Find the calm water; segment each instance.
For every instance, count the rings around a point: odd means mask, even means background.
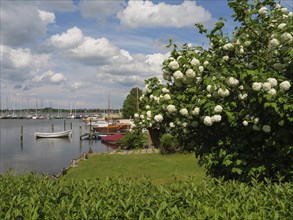
[[[64,131],[64,119],[38,119],[34,120],[30,119],[0,119],[0,138],[0,173],[4,173],[7,169],[13,169],[17,173],[21,173],[35,171],[38,173],[47,173],[50,175],[57,174],[63,168],[69,166],[73,158],[77,158],[85,152],[88,152],[91,147],[94,152],[111,152],[113,149],[96,140],[88,141],[90,140],[79,141],[80,131],[80,126],[82,126],[82,133],[86,133],[87,129],[82,121],[78,119],[66,119],[66,129],[70,128],[72,122],[72,128],[73,132],[71,138],[40,139],[36,139],[34,135],[34,131],[50,132],[53,124],[54,126],[54,131]],[[22,142],[20,136],[21,130],[21,126],[23,126],[23,140]]]

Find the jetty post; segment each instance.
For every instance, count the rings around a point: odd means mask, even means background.
[[[64,132],[66,129],[66,120],[64,120]]]
[[[80,138],[82,135],[82,126],[79,127],[80,133]]]
[[[51,131],[54,132],[54,124],[51,124]]]
[[[71,129],[72,131],[72,121],[70,124]]]
[[[22,142],[23,140],[23,125],[21,125],[21,131],[20,138]]]

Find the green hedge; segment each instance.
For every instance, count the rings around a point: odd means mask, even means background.
[[[52,181],[48,177],[31,174],[16,176],[6,174],[0,177],[0,219],[283,219],[293,219],[293,212],[292,183],[260,183],[254,182],[250,185],[233,181],[225,182],[214,179],[207,179],[200,181],[190,178],[186,181],[164,186],[155,186],[147,179],[139,181],[132,179],[107,179],[103,181],[97,180],[59,183],[58,181]]]

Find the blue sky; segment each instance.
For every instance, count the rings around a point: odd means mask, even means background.
[[[179,46],[186,43],[209,46],[206,40],[196,30],[193,23],[200,22],[210,29],[220,16],[227,19],[225,30],[230,35],[235,25],[231,17],[232,13],[225,0],[177,1],[129,1],[117,0],[113,1],[87,0],[76,1],[68,0],[59,0],[51,1],[39,0],[21,1],[1,0],[1,108],[34,108],[36,100],[45,107],[51,105],[55,108],[61,107],[66,108],[103,108],[107,106],[105,97],[110,93],[112,108],[122,107],[124,100],[131,89],[137,85],[143,89],[145,79],[155,76],[162,79],[161,62],[168,57],[170,51],[166,47],[170,38]],[[284,6],[291,6],[288,10],[292,10],[292,3],[288,0]]]

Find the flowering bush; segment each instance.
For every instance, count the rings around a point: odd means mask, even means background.
[[[271,0],[257,1],[253,4],[249,4],[248,1],[229,0],[229,5],[234,11],[233,17],[240,25],[235,30],[232,37],[223,34],[222,28],[224,24],[221,20],[217,22],[213,30],[209,32],[200,24],[196,25],[200,32],[209,38],[211,47],[206,49],[185,44],[180,50],[171,41],[169,46],[174,46],[170,57],[163,62],[163,78],[168,82],[164,86],[156,77],[146,81],[146,90],[141,99],[143,106],[149,106],[152,112],[152,118],[147,116],[145,110],[141,112],[139,124],[148,127],[154,127],[172,133],[180,142],[185,149],[195,148],[196,155],[200,158],[200,163],[206,167],[207,173],[213,176],[223,176],[227,179],[237,179],[248,182],[253,176],[257,176],[261,179],[267,177],[274,178],[278,174],[283,175],[287,181],[292,178],[291,168],[292,164],[293,133],[292,129],[293,115],[292,77],[293,39],[292,34],[293,26],[292,12]],[[169,95],[167,99],[163,98],[165,94]]]

